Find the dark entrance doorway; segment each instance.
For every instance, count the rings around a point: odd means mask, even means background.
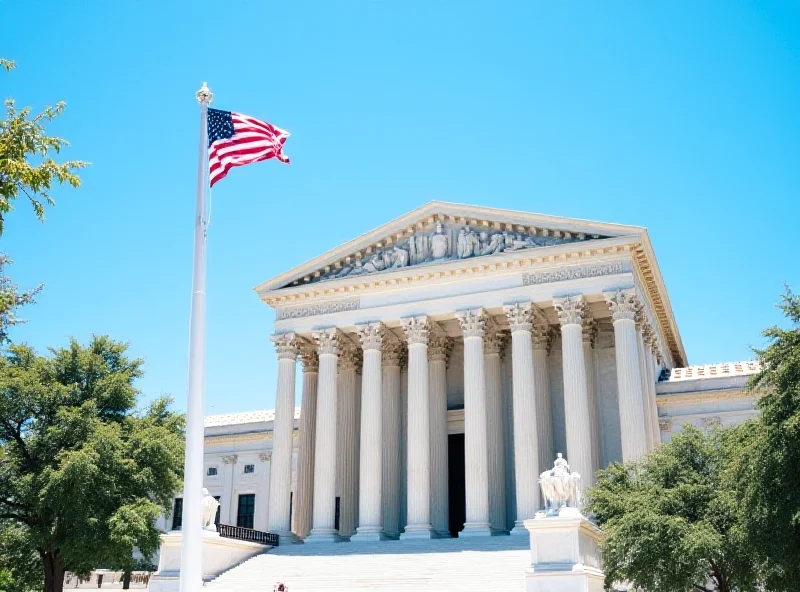
[[[450,434],[448,438],[448,474],[449,520],[449,528],[451,536],[456,537],[463,528],[466,518],[465,489],[465,451],[464,434]]]

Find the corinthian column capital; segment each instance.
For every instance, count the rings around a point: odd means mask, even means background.
[[[339,364],[340,368],[349,369],[359,369],[362,362],[362,353],[360,348],[350,341],[340,340],[339,355]]]
[[[318,342],[318,355],[338,355],[340,332],[335,328],[329,328],[321,330],[312,333],[313,338]]]
[[[486,324],[487,315],[483,307],[474,309],[457,312],[456,316],[460,324],[465,337],[484,337]]]
[[[453,342],[452,338],[442,335],[437,335],[430,338],[428,350],[428,356],[430,361],[447,361],[453,347]]]
[[[386,367],[400,367],[402,358],[403,358],[404,348],[403,344],[396,342],[391,342],[384,345],[382,349],[382,365]]]
[[[288,359],[293,361],[296,360],[299,352],[297,339],[295,333],[286,333],[284,334],[275,334],[270,336],[270,339],[274,344],[277,354],[278,359]]]
[[[503,310],[507,317],[511,332],[520,331],[531,331],[533,324],[533,316],[534,308],[532,302],[522,302],[503,306]]]
[[[304,373],[318,373],[319,369],[319,358],[316,349],[310,344],[306,342],[302,342],[299,347],[300,351],[301,361]]]
[[[533,350],[544,350],[549,351],[552,338],[552,333],[548,324],[537,324],[533,326],[532,336],[533,342]]]
[[[500,329],[491,317],[490,317],[486,327],[484,342],[484,354],[502,354],[505,346],[507,334],[500,331]]]
[[[629,320],[635,320],[636,314],[640,306],[640,301],[636,294],[635,288],[628,288],[630,289],[619,290],[608,292],[604,292],[603,295],[610,309],[614,321],[626,319]]]
[[[427,344],[429,336],[429,321],[427,316],[420,316],[416,317],[409,317],[401,319],[402,326],[407,338],[408,344]]]
[[[356,326],[363,350],[381,350],[385,332],[385,326],[380,322],[365,324]]]
[[[582,295],[576,295],[563,298],[557,298],[552,301],[559,318],[560,324],[564,326],[576,324],[581,325],[585,316],[586,308],[584,299]]]
[[[583,320],[582,324],[583,332],[582,334],[584,343],[589,343],[593,348],[598,331],[597,322],[593,318],[586,316]]]

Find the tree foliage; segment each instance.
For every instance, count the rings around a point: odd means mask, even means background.
[[[27,107],[17,110],[14,99],[8,98],[5,102],[6,116],[0,123],[0,235],[3,231],[5,215],[12,210],[13,202],[22,194],[29,200],[37,217],[43,221],[45,212],[45,204],[55,205],[50,191],[55,183],[78,187],[81,181],[76,171],[87,166],[86,162],[75,160],[56,162],[53,156],[69,145],[65,139],[47,135],[47,125],[64,112],[67,103],[59,102],[53,107],[47,106],[39,113],[31,116],[31,108]],[[16,66],[12,60],[0,59],[0,68],[10,71]]]
[[[35,569],[47,592],[62,590],[64,570],[84,575],[97,566],[123,564],[137,546],[146,557],[158,550],[159,537],[154,525],[159,514],[169,510],[173,493],[180,487],[183,456],[183,417],[171,412],[169,399],[158,399],[142,412],[135,411],[138,392],[133,383],[141,374],[141,360],[127,358],[127,346],[105,337],[94,337],[86,347],[72,340],[67,348],[53,349],[44,357],[26,346],[14,345],[0,361],[0,538],[17,536],[19,551],[38,561]]]
[[[800,298],[787,289],[779,305],[791,325],[787,328],[773,326],[763,332],[769,343],[765,349],[756,350],[763,368],[753,379],[750,387],[764,393],[759,403],[761,415],[742,436],[742,453],[734,464],[731,477],[740,500],[740,513],[754,553],[761,560],[766,582],[766,589],[775,592],[797,590],[800,579]]]
[[[17,313],[19,308],[25,305],[33,303],[35,297],[41,289],[41,285],[31,290],[24,291],[7,276],[5,272],[6,267],[11,263],[10,259],[0,252],[0,347],[9,342],[9,332],[10,328],[24,321],[18,317]]]
[[[605,533],[602,548],[607,586],[619,581],[626,581],[647,592],[734,592],[756,591],[758,582],[757,564],[750,558],[748,543],[739,520],[738,501],[726,473],[730,457],[737,454],[737,443],[724,429],[708,435],[688,425],[667,444],[662,445],[639,463],[613,464],[599,473],[597,485],[590,491],[588,511],[594,514]]]

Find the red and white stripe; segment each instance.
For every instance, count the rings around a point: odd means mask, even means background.
[[[219,180],[225,177],[231,168],[270,159],[274,157],[284,163],[289,164],[289,158],[282,153],[283,145],[290,134],[286,131],[267,123],[248,116],[233,112],[231,114],[234,127],[234,135],[226,139],[220,139],[212,143],[209,149],[209,169],[210,187]]]

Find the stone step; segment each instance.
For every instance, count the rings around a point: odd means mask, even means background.
[[[460,539],[417,541],[388,541],[377,543],[349,543],[283,546],[253,558],[208,583],[205,588],[209,592],[272,592],[276,582],[284,582],[292,592],[358,591],[367,590],[378,592],[390,591],[483,592],[489,590],[524,591],[525,571],[531,563],[528,537],[494,537],[486,539]]]

